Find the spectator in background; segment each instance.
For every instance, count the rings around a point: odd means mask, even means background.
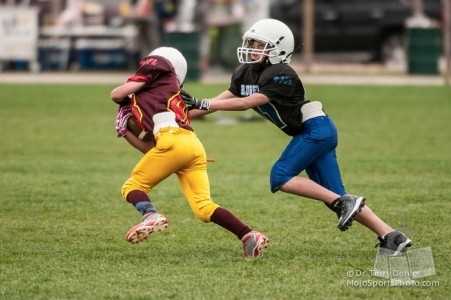
[[[85,2],[84,0],[68,0],[66,3],[66,7],[58,17],[55,23],[56,26],[79,26],[83,25],[83,9]]]
[[[65,8],[57,18],[55,24],[57,26],[90,26],[103,25],[105,22],[105,11],[104,6],[100,4],[95,1],[75,0],[67,0],[64,6]]]
[[[123,0],[119,8],[120,16],[127,22],[131,23],[137,28],[138,34],[138,39],[137,39],[139,51],[139,57],[146,57],[148,53],[149,49],[155,49],[160,46],[161,42],[159,32],[158,18],[155,9],[154,0]]]
[[[154,6],[155,10],[158,20],[158,30],[160,38],[161,44],[165,44],[165,33],[176,30],[176,24],[175,19],[178,13],[179,4],[180,0],[154,0]]]
[[[209,27],[207,23],[207,15],[211,0],[184,0],[184,2],[196,2],[193,6],[193,22],[194,28],[198,29],[201,35],[200,40],[200,61],[199,63],[201,72],[203,75],[207,71],[209,66],[210,46],[210,40]],[[187,22],[183,22],[184,26],[186,26]]]
[[[201,31],[201,69],[204,74],[213,64],[220,68],[224,66],[222,50],[227,42],[225,37],[226,29],[231,26],[238,24],[241,24],[244,16],[244,11],[241,0],[197,0],[197,4],[195,10],[195,20]],[[212,28],[216,29],[217,33],[214,42],[217,46],[212,49]]]
[[[176,27],[175,25],[177,31],[185,32],[200,31],[205,27],[205,14],[204,10],[206,1],[192,0],[178,0],[178,10],[176,18],[175,16],[176,23]]]
[[[255,23],[260,20],[269,18],[269,12],[270,0],[242,0],[242,4],[244,9],[244,14],[245,16],[242,21],[242,32],[243,34]]]

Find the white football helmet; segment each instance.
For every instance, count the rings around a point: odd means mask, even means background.
[[[178,50],[174,48],[170,47],[160,47],[153,50],[149,55],[155,55],[163,57],[171,63],[174,68],[180,85],[182,85],[185,80],[187,72],[187,62],[185,58],[182,53]]]
[[[251,54],[258,55],[263,55],[267,56],[270,63],[272,64],[285,63],[289,63],[291,59],[291,56],[294,50],[294,37],[289,27],[282,22],[274,19],[262,19],[254,24],[242,37],[243,41],[242,46],[237,48],[238,59],[240,63],[256,63],[260,62],[251,60]],[[265,44],[264,49],[254,49],[252,45],[255,40]]]

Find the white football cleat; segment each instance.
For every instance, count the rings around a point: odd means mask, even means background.
[[[161,214],[154,212],[150,212],[143,216],[143,221],[139,224],[130,229],[126,235],[126,240],[132,244],[136,244],[146,240],[149,235],[154,232],[158,232],[163,230],[168,227],[168,220]]]
[[[261,233],[257,231],[252,231],[243,236],[241,240],[243,244],[244,253],[246,257],[252,258],[256,258],[262,256],[265,249],[267,248],[269,241],[267,237]]]

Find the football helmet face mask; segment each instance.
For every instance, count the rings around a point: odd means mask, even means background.
[[[187,64],[186,60],[180,51],[174,48],[170,47],[158,47],[148,54],[150,55],[154,55],[163,57],[169,61],[173,66],[180,85],[182,85],[185,80],[187,72]]]
[[[242,37],[243,41],[242,46],[237,48],[237,55],[240,63],[253,64],[262,62],[261,55],[265,55],[271,64],[288,63],[291,61],[291,56],[294,50],[294,37],[289,27],[280,21],[273,19],[264,19],[255,23]],[[258,41],[265,46],[254,48],[254,41]]]

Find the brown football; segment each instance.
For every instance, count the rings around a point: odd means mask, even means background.
[[[132,134],[136,136],[142,140],[146,142],[148,142],[152,140],[152,138],[151,134],[145,131],[139,126],[138,122],[134,116],[130,116],[128,120],[127,121],[127,128]]]

